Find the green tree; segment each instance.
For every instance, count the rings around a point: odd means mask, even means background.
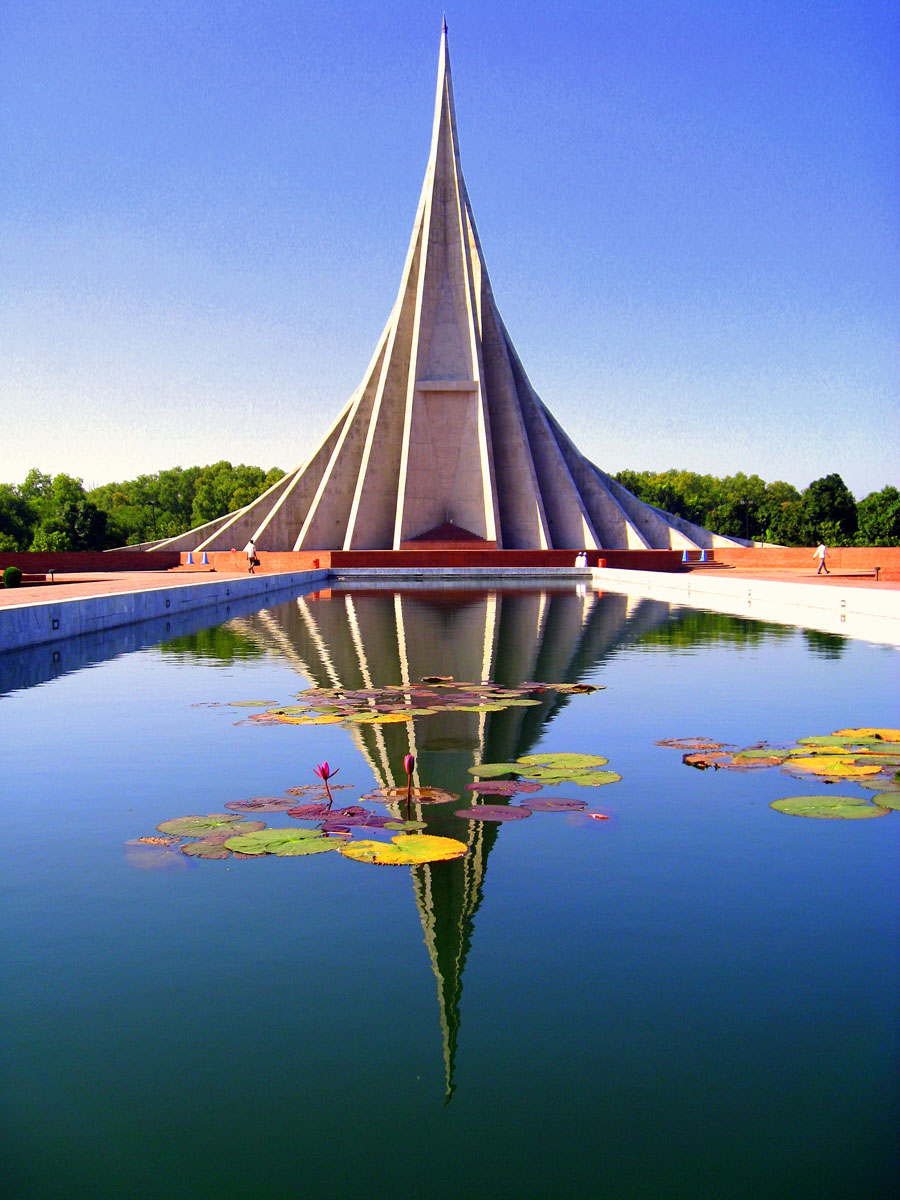
[[[880,491],[871,493],[857,504],[858,527],[855,542],[864,546],[900,546],[900,492],[896,487],[887,486]]]
[[[32,477],[40,473],[31,472],[25,483],[38,498],[35,502],[40,515],[30,548],[36,550],[84,550],[109,548],[108,516],[87,498],[82,481],[63,473],[53,477],[41,476],[36,487]]]
[[[820,541],[835,545],[851,545],[857,529],[857,509],[855,500],[839,474],[833,473],[811,483],[802,496],[802,537],[805,544],[812,545]]]
[[[6,484],[0,484],[0,550],[13,551],[27,549],[31,544],[34,528],[38,519],[37,509],[33,502],[23,495],[20,488]]]

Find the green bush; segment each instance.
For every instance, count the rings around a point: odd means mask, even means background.
[[[22,578],[22,572],[17,566],[7,566],[3,572],[3,584],[5,588],[12,588],[20,586]]]

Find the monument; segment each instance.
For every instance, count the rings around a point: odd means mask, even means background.
[[[578,449],[534,391],[497,308],[462,173],[445,22],[442,32],[430,155],[397,299],[360,385],[312,455],[252,503],[184,534],[152,544],[152,548],[208,551],[240,548],[252,537],[260,550],[404,550],[428,545],[519,550],[582,549],[688,549],[742,545],[644,503],[591,462]]]

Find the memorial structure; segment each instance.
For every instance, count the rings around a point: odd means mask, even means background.
[[[569,549],[686,550],[745,544],[710,532],[642,502],[583,455],[536,394],[500,316],[492,290],[461,169],[445,23],[442,31],[430,156],[397,299],[359,387],[312,455],[249,505],[187,533],[151,545],[155,548],[214,552],[242,546],[251,538],[262,551],[409,550],[424,546],[536,551]]]

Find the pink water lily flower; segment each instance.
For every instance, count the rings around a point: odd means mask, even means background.
[[[314,768],[314,774],[320,778],[323,782],[327,793],[330,805],[332,801],[332,795],[328,784],[328,780],[339,772],[339,768],[332,771],[327,761],[323,761]]]
[[[406,807],[408,821],[410,812],[411,788],[412,774],[415,767],[415,757],[411,754],[407,754],[404,759],[404,767],[408,777],[407,782]]]

